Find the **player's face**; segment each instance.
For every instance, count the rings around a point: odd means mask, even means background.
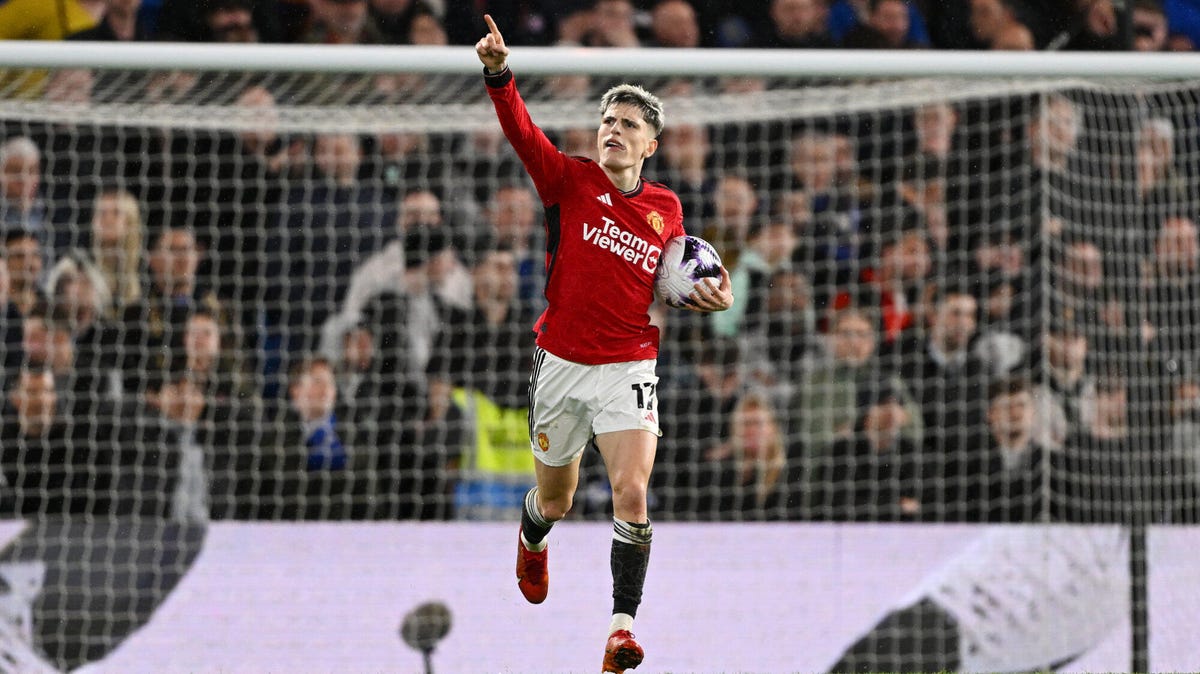
[[[618,103],[611,106],[603,113],[601,122],[597,135],[597,145],[600,164],[611,171],[619,171],[640,166],[644,160],[654,153],[658,145],[653,129],[645,120],[640,109],[632,104]]]

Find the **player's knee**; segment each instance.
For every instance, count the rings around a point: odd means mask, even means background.
[[[620,480],[612,484],[612,495],[614,507],[620,511],[629,511],[642,512],[646,511],[647,492],[646,485],[639,481],[628,481]]]
[[[566,495],[547,500],[543,500],[540,505],[543,517],[547,520],[552,522],[560,520],[564,518],[571,508],[573,504],[573,499],[572,495]]]

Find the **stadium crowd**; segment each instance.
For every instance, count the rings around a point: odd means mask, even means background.
[[[1181,102],[1198,94],[1183,86],[1133,101],[1071,89],[764,122],[670,123],[645,173],[680,194],[689,231],[714,242],[733,275],[739,303],[729,312],[705,317],[654,306],[651,318],[663,328],[658,396],[664,434],[651,490],[652,518],[790,520],[1195,522],[1200,418],[1200,251],[1192,164],[1200,122]],[[283,133],[269,122],[283,99],[319,92],[313,102],[398,101],[423,84],[402,75],[321,80],[155,72],[138,81],[107,72],[64,70],[2,82],[4,98],[79,104],[117,100],[214,101],[262,116],[261,129],[229,131],[5,118],[0,121],[0,231],[4,408],[0,415],[0,515],[114,514],[173,519],[513,518],[533,477],[525,408],[546,247],[540,201],[499,132]],[[513,22],[503,27],[513,44],[746,48],[1104,49],[1189,50],[1200,37],[1200,14],[1185,2],[1138,0],[1127,17],[1107,1],[774,0],[762,3],[602,0],[421,3],[407,0],[69,0],[64,13],[43,17],[39,1],[0,2],[0,38],[364,44],[473,45],[484,9]],[[533,100],[593,98],[606,82],[583,76],[534,79]],[[592,455],[577,516],[603,515],[608,492]],[[663,83],[667,97],[708,87],[734,93],[775,85],[747,80]],[[563,151],[586,156],[595,152],[590,129],[554,133]],[[1099,133],[1109,126],[1126,130],[1117,142]]]

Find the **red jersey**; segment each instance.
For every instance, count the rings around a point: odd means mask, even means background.
[[[656,358],[660,333],[650,324],[648,310],[653,300],[653,285],[659,257],[666,240],[685,234],[679,198],[666,186],[642,179],[632,192],[620,192],[597,163],[585,158],[568,156],[559,151],[531,119],[509,70],[485,78],[504,133],[532,178],[545,210],[547,279],[545,293],[549,305],[534,326],[539,346],[562,359],[585,364],[600,364]]]

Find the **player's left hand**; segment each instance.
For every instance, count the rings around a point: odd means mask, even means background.
[[[695,284],[695,289],[689,296],[693,304],[684,307],[692,311],[707,312],[724,311],[733,306],[734,300],[730,276],[726,268],[721,267],[721,279],[719,284],[715,286],[705,279]]]

